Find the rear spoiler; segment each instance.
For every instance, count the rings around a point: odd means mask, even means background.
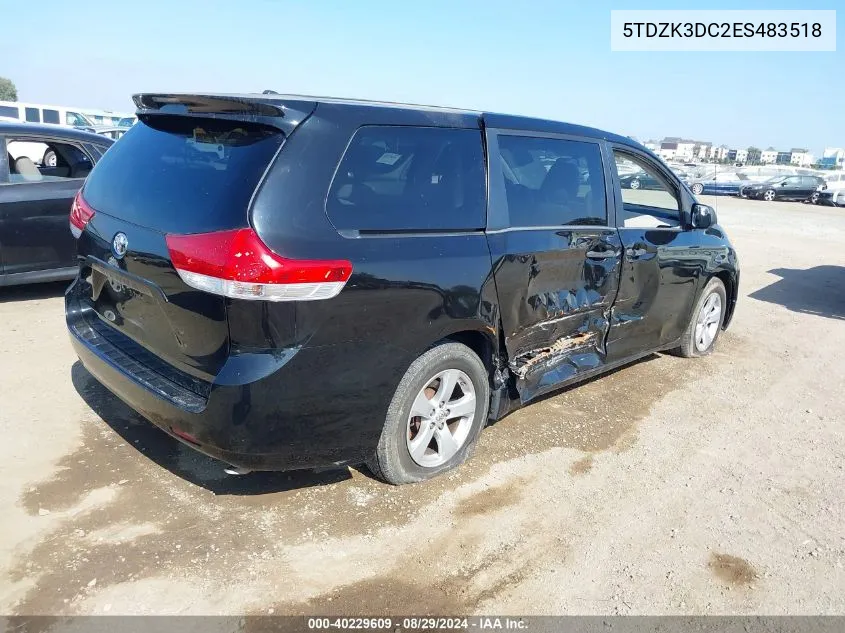
[[[138,117],[161,115],[171,115],[255,122],[275,127],[289,134],[313,112],[317,104],[313,101],[294,99],[271,95],[182,94],[170,93],[140,93],[132,96],[137,108],[136,113]]]

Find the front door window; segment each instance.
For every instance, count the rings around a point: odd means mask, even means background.
[[[619,224],[625,227],[637,227],[652,228],[677,227],[681,225],[680,203],[678,191],[656,167],[645,160],[630,154],[614,151],[614,157],[620,183],[623,206]]]

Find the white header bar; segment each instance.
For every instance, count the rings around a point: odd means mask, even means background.
[[[612,10],[611,15],[611,51],[836,51],[836,10]]]

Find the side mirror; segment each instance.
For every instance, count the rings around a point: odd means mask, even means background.
[[[698,229],[706,229],[715,224],[715,212],[713,208],[707,205],[697,203],[692,205],[691,214],[691,223],[693,228]]]

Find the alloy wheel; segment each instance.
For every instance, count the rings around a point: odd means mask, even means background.
[[[461,449],[466,442],[473,424],[477,404],[475,389],[468,375],[459,369],[448,369],[438,373],[430,379],[417,395],[411,407],[406,430],[406,444],[410,455],[414,462],[423,467],[437,467],[447,462]]]
[[[719,293],[713,292],[707,298],[704,302],[697,317],[694,336],[694,342],[698,352],[705,352],[712,344],[716,336],[722,320],[722,301]]]
[[[639,189],[640,187],[640,181],[636,179],[635,179],[630,182],[630,188],[633,189]]]
[[[774,190],[766,190],[763,196],[765,201],[772,201],[775,199],[775,195],[776,195]]]

